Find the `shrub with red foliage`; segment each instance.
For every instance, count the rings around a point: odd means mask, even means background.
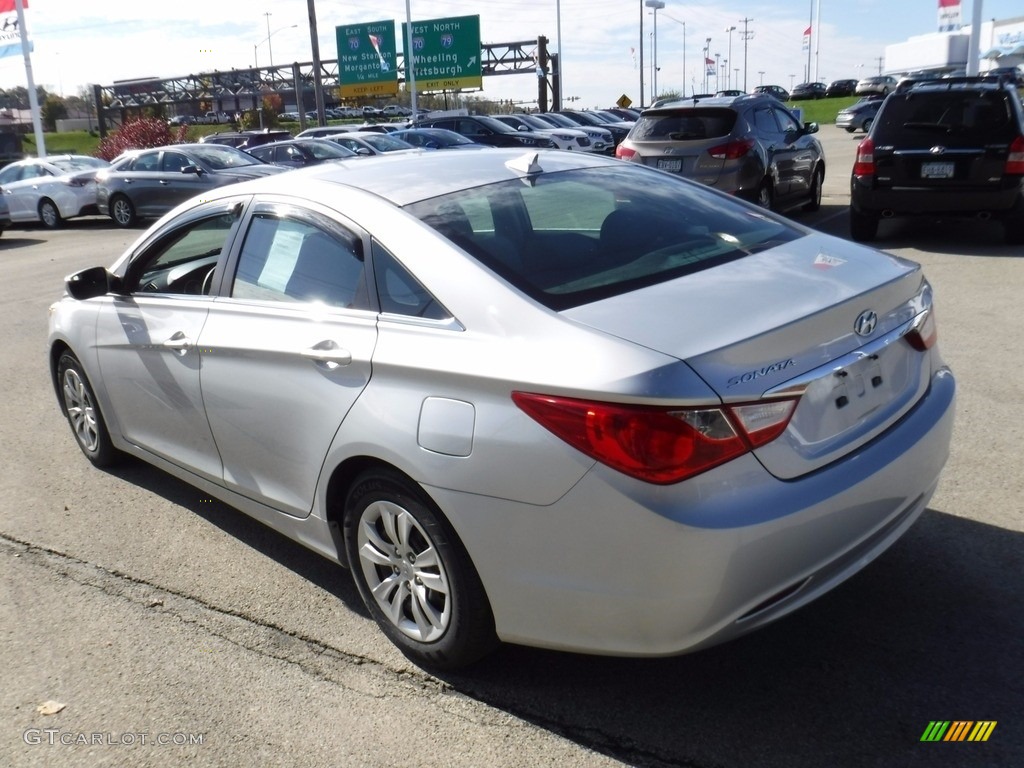
[[[96,152],[97,157],[110,161],[129,149],[140,149],[164,146],[175,143],[182,143],[186,140],[187,126],[180,126],[172,130],[165,120],[157,118],[137,118],[125,123],[120,129],[103,139]]]

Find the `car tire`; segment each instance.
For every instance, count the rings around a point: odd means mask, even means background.
[[[851,133],[852,133],[856,130],[856,126],[847,126],[849,127],[845,127],[846,132]]]
[[[115,223],[120,227],[127,228],[133,226],[137,220],[137,216],[133,205],[127,196],[119,194],[114,196],[109,203],[110,216]]]
[[[57,381],[61,408],[68,421],[77,444],[89,461],[97,467],[107,467],[116,464],[121,455],[113,444],[92,388],[79,360],[71,352],[64,352],[59,359],[57,367]]]
[[[874,120],[869,118],[865,120],[862,126],[864,133],[868,133]]]
[[[346,498],[343,528],[347,558],[363,601],[382,631],[404,654],[419,665],[437,669],[456,669],[479,660],[497,645],[493,616],[482,583],[467,553],[441,513],[417,485],[395,470],[381,468],[366,471],[355,480]]]
[[[821,206],[823,191],[824,172],[820,166],[813,171],[810,187],[808,202],[803,205],[803,211],[812,212],[819,210]]]
[[[850,229],[851,237],[854,241],[861,242],[867,242],[876,238],[879,221],[878,217],[863,213],[850,206]]]
[[[760,207],[770,211],[774,210],[774,192],[772,182],[768,179],[764,179],[758,188],[754,196],[753,202]]]
[[[38,216],[43,225],[48,229],[56,229],[61,227],[63,223],[63,219],[55,203],[51,200],[47,198],[43,198],[38,205]]]

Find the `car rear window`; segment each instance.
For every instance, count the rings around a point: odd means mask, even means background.
[[[929,92],[915,91],[899,96],[890,96],[879,116],[875,137],[876,143],[894,143],[900,146],[920,147],[933,145],[939,138],[947,146],[964,146],[1011,140],[1018,132],[1006,93],[1001,91],[946,90]]]
[[[730,134],[737,118],[736,112],[730,109],[703,108],[682,110],[660,113],[645,112],[632,130],[631,139],[638,141],[655,141],[659,140],[678,141],[687,141],[723,137]]]
[[[691,182],[644,167],[624,164],[623,168],[604,167],[542,174],[525,184],[519,179],[487,185],[411,204],[406,209],[523,292],[553,310],[566,309],[694,273],[799,238],[803,234],[782,219]]]

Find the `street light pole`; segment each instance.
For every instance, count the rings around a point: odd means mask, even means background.
[[[702,63],[704,75],[704,81],[703,92],[708,93],[708,66],[710,54],[710,48],[711,38],[708,36],[703,52],[703,63]]]
[[[731,50],[731,44],[732,34],[736,29],[736,25],[731,25],[733,26],[726,27],[725,30],[728,34],[728,57],[727,61],[732,61]],[[728,70],[727,71],[727,89],[731,88],[731,79],[730,81]]]
[[[267,35],[266,41],[268,44],[268,54],[271,68],[273,66],[273,62],[272,49],[270,41],[272,34],[270,30],[270,16],[273,15],[269,12],[265,12],[263,15],[266,17]]]
[[[686,97],[686,23],[677,19],[666,13],[665,16],[671,20],[683,26],[683,46],[682,79],[682,85],[681,96]]]
[[[639,38],[639,61],[640,91],[639,96],[641,107],[643,104],[645,95],[644,72],[644,19],[644,0],[640,0],[639,9],[640,13]]]
[[[254,66],[257,71],[259,69],[258,60],[258,47],[264,43],[267,43],[269,48],[271,38],[277,33],[286,29],[296,28],[298,24],[293,24],[276,29],[272,32],[268,31],[268,36],[254,45]],[[260,127],[263,128],[263,111],[262,98],[257,107],[259,117]],[[271,54],[271,62],[270,66],[273,67]],[[270,14],[267,12],[268,20]]]
[[[654,19],[653,24],[652,57],[653,55],[653,73],[652,77],[653,81],[652,90],[652,103],[658,98],[657,77],[658,68],[657,55],[657,24],[658,10],[664,9],[666,3],[662,0],[645,0],[645,5],[653,10]]]

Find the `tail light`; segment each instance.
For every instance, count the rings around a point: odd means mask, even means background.
[[[1010,146],[1006,164],[1004,171],[1005,175],[1024,175],[1024,136],[1019,136],[1014,139]]]
[[[875,176],[874,146],[873,141],[869,138],[865,138],[858,146],[853,171],[853,176]]]
[[[716,146],[708,150],[708,154],[715,159],[726,160],[737,159],[747,154],[753,147],[755,143],[753,139],[747,138]]]
[[[937,342],[937,327],[933,308],[929,309],[917,317],[916,321],[905,337],[908,343],[915,349],[922,352],[931,348]]]
[[[727,406],[673,407],[646,407],[517,392],[512,392],[512,399],[520,409],[558,437],[592,458],[629,476],[655,484],[676,483],[723,464],[775,439],[784,432],[796,407],[797,399],[782,399]]]
[[[624,160],[632,160],[636,154],[636,150],[625,147],[620,144],[615,148],[615,154],[616,158]]]

